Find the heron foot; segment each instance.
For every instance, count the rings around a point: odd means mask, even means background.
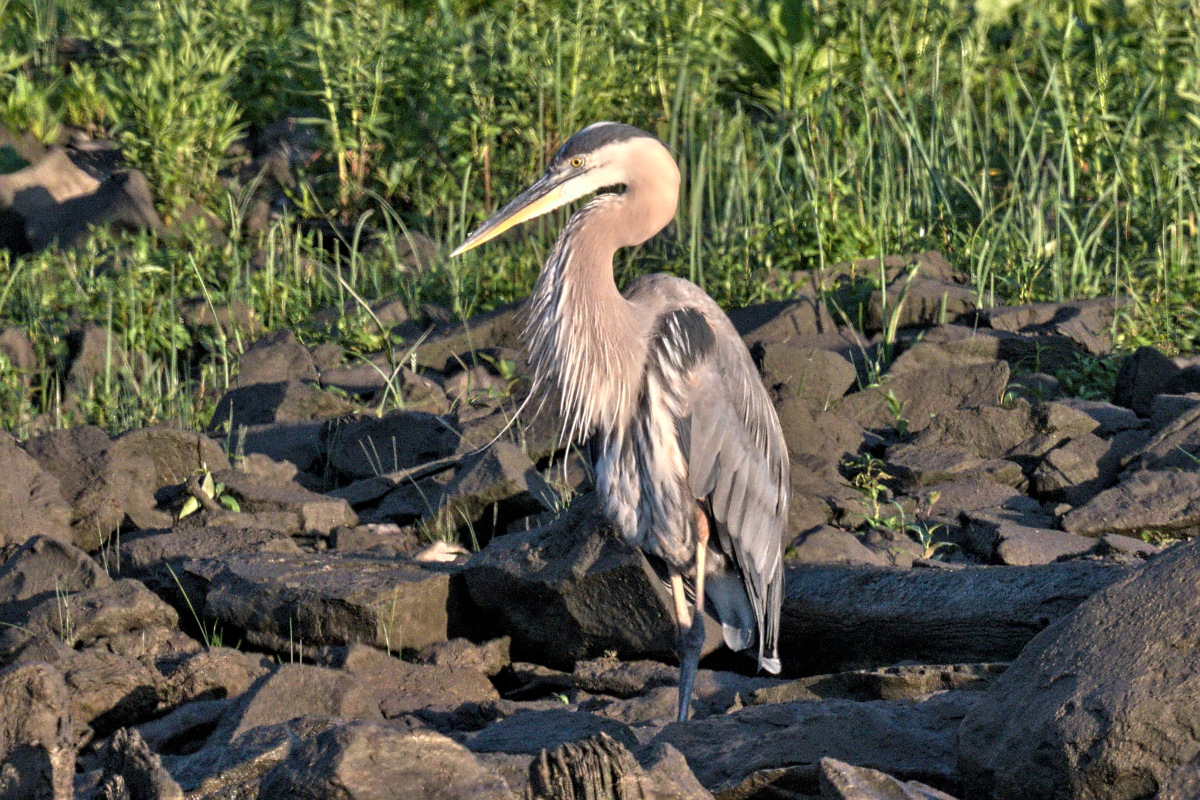
[[[677,644],[677,650],[680,664],[678,706],[678,721],[685,721],[689,718],[690,707],[699,660],[706,636],[705,624],[703,610],[698,610],[687,628],[680,626]]]

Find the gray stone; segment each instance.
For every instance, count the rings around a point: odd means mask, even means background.
[[[474,670],[488,676],[495,676],[511,663],[510,651],[512,638],[505,636],[480,644],[476,644],[464,638],[457,638],[441,642],[435,642],[420,650],[415,657],[418,663]]]
[[[828,349],[790,342],[762,344],[761,364],[764,380],[768,385],[781,384],[790,392],[794,393],[801,404],[812,411],[821,411],[827,409],[833,401],[842,396],[854,382],[857,376],[854,365],[841,355]]]
[[[771,302],[730,310],[728,317],[751,349],[758,342],[786,343],[794,339],[828,332],[836,329],[837,325],[821,300],[814,296],[802,295],[788,300]]]
[[[1101,492],[1084,505],[1074,509],[1063,517],[1062,526],[1067,531],[1089,536],[1097,536],[1107,533],[1121,533],[1135,536],[1144,531],[1156,531],[1185,535],[1200,530],[1200,471],[1161,471],[1141,470],[1126,474],[1117,485]]]
[[[34,605],[19,627],[10,627],[0,630],[0,654],[12,655],[32,638],[40,636],[57,638],[73,647],[86,647],[104,638],[155,627],[174,628],[178,623],[178,615],[140,582],[132,579],[123,579],[70,594],[59,593]]]
[[[1107,439],[1088,433],[1073,438],[1060,447],[1050,450],[1038,465],[1031,478],[1036,495],[1045,499],[1062,500],[1074,506],[1082,505],[1104,489],[1116,483],[1123,460],[1145,442],[1146,436],[1143,431],[1131,430]]]
[[[169,666],[159,663],[164,676],[163,693],[164,704],[174,706],[212,698],[220,699],[237,697],[246,691],[258,679],[270,671],[271,665],[266,656],[258,656],[226,647],[212,646],[184,658]]]
[[[7,617],[18,610],[5,606],[31,600],[43,600],[57,592],[70,593],[110,584],[112,580],[96,561],[73,545],[49,537],[35,536],[28,540],[0,565],[0,620],[13,621]]]
[[[322,420],[356,413],[360,410],[358,406],[322,389],[315,384],[293,380],[275,382],[262,382],[231,389],[220,399],[208,427],[209,432],[236,431],[239,426],[268,425],[274,423]]]
[[[263,777],[258,790],[261,797],[302,797],[314,800],[364,800],[387,797],[396,800],[513,800],[514,796],[502,778],[483,764],[465,748],[444,736],[430,731],[405,731],[381,724],[354,722],[337,726],[303,742],[293,748],[287,758]]]
[[[902,782],[881,771],[856,766],[831,758],[822,758],[820,762],[820,779],[821,797],[825,800],[955,800],[952,796],[918,781]]]
[[[285,663],[257,680],[225,713],[216,729],[208,737],[206,747],[222,747],[237,739],[240,735],[257,727],[279,723],[307,715],[321,715],[346,718],[382,721],[379,700],[364,683],[348,672],[300,663]]]
[[[45,663],[28,662],[0,670],[0,797],[4,800],[69,800],[72,796],[77,748],[85,741],[84,731],[71,715],[66,684],[58,670]]]
[[[162,232],[163,224],[155,209],[151,187],[145,175],[137,170],[121,170],[110,175],[91,193],[70,198],[64,201],[47,203],[32,213],[23,214],[26,218],[25,234],[31,248],[35,251],[55,245],[61,248],[76,247],[82,243],[91,228],[104,226],[119,230],[146,230]]]
[[[290,462],[301,472],[321,472],[326,456],[326,430],[330,423],[323,421],[303,421],[299,422],[285,422],[260,425],[236,426],[224,440],[231,451],[239,451],[245,454],[261,454],[273,460]]]
[[[317,381],[318,374],[309,351],[296,337],[295,333],[287,329],[282,329],[263,336],[250,344],[238,360],[238,368],[235,386],[246,387],[256,384],[285,382],[290,380],[307,381]]]
[[[264,553],[221,557],[207,564],[192,562],[187,567],[187,572],[210,576],[204,606],[205,619],[243,630],[248,643],[287,654],[299,647],[364,643],[397,651],[401,648],[417,649],[447,638],[449,607],[454,609],[449,572],[415,564],[329,552],[315,555]]]
[[[1186,394],[1158,394],[1152,399],[1150,425],[1151,429],[1157,431],[1162,429],[1181,415],[1191,412],[1200,406],[1200,391]]]
[[[967,716],[961,727],[959,753],[967,797],[1134,798],[1153,796],[1164,781],[1193,758],[1200,744],[1200,736],[1194,724],[1194,701],[1200,685],[1192,643],[1200,636],[1200,598],[1194,589],[1200,576],[1200,545],[1192,542],[1175,546],[1088,601],[1033,640]]]
[[[785,557],[788,564],[864,564],[882,566],[889,563],[885,557],[876,551],[865,546],[856,534],[828,525],[820,525],[796,537],[788,548]]]
[[[0,550],[22,544],[32,537],[42,535],[65,542],[72,542],[70,527],[71,511],[63,497],[58,479],[22,450],[9,434],[0,432],[0,506],[5,510],[0,519]]]
[[[889,448],[887,456],[888,468],[905,486],[911,488],[948,481],[975,474],[984,462],[966,448],[959,445],[927,446],[914,443],[897,445]]]
[[[968,664],[893,666],[869,670],[857,670],[826,675],[815,675],[756,690],[745,697],[747,705],[762,705],[808,700],[840,699],[858,701],[918,699],[938,691],[959,690],[984,691],[1005,668],[1005,664],[985,663],[981,664]]]
[[[246,514],[274,514],[283,513],[296,521],[290,530],[299,533],[311,533],[328,534],[338,526],[354,526],[359,521],[345,500],[316,493],[293,481],[281,481],[265,479],[241,471],[227,470],[214,474],[214,479],[224,484],[225,490],[238,499],[240,512]],[[238,516],[234,515],[230,521],[236,522]]]
[[[674,652],[676,633],[668,592],[640,552],[626,543],[605,522],[598,511],[594,495],[586,495],[575,502],[563,516],[545,528],[495,538],[469,561],[463,573],[472,600],[487,614],[494,615],[501,632],[511,635],[515,657],[561,666],[614,649],[623,658],[650,656],[670,657]],[[714,624],[710,626],[709,646],[714,648],[721,637]]]
[[[938,415],[913,441],[914,446],[958,446],[966,448],[972,454],[988,459],[1004,457],[1015,447],[1036,433],[1035,412],[1028,402],[1018,399],[1009,406],[984,406],[949,410]]]
[[[814,674],[875,667],[906,661],[921,663],[952,663],[1008,660],[1015,656],[1037,631],[1071,611],[1091,595],[1126,575],[1129,567],[1101,562],[1079,561],[1028,567],[968,567],[956,570],[913,569],[831,566],[787,567],[781,625],[780,650],[787,673]]]
[[[1126,462],[1130,469],[1157,470],[1196,470],[1200,465],[1200,404],[1196,407],[1181,413],[1155,433],[1140,450],[1130,455]]]
[[[957,782],[956,737],[959,722],[984,694],[977,692],[948,692],[920,701],[906,700],[863,702],[839,700],[805,701],[756,706],[724,715],[668,726],[656,740],[674,745],[684,755],[702,785],[719,796],[736,791],[762,770],[785,770],[794,787],[815,794],[818,790],[818,766],[821,758],[830,757],[935,785],[952,786]]]
[[[932,420],[954,409],[998,404],[1009,379],[1009,368],[1005,362],[949,352],[939,346],[922,342],[905,351],[892,365],[887,376],[878,385],[843,397],[834,404],[833,411],[847,415],[869,429],[903,428],[916,434],[928,427]],[[930,387],[938,387],[938,391],[930,391]]]
[[[104,750],[103,757],[105,761],[104,774],[101,785],[114,778],[119,778],[119,784],[115,780],[113,784],[126,787],[132,800],[183,800],[183,791],[163,767],[159,756],[152,753],[138,731],[118,730]]]
[[[1177,365],[1155,348],[1143,345],[1123,361],[1116,378],[1113,401],[1118,405],[1130,408],[1143,418],[1151,415],[1153,397],[1165,391],[1166,384],[1181,370]]]
[[[330,467],[345,478],[356,479],[366,478],[416,466],[450,455],[455,451],[459,438],[454,429],[438,418],[427,413],[402,411],[388,414],[381,418],[366,416],[342,420],[328,431],[328,457]]]
[[[1129,409],[1108,402],[1078,398],[1065,398],[1059,401],[1063,405],[1086,414],[1098,423],[1098,428],[1093,432],[1101,436],[1109,436],[1124,431],[1143,427],[1144,421],[1139,418]]]
[[[156,716],[162,709],[164,679],[155,669],[140,660],[107,652],[99,648],[92,648],[73,655],[62,665],[69,693],[72,716],[91,726],[98,736],[103,737],[120,728],[132,726]]]
[[[557,504],[558,497],[523,450],[509,441],[500,440],[482,452],[463,461],[440,495],[439,519],[444,527],[455,526],[474,521],[496,504],[506,502],[519,505],[531,512],[553,509]]]
[[[636,747],[639,742],[627,726],[614,720],[580,711],[572,711],[564,708],[516,713],[464,739],[466,746],[476,752],[499,752],[535,755],[544,749],[552,749],[564,743],[580,740],[603,732],[627,747]]]

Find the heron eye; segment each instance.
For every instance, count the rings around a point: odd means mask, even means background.
[[[570,164],[572,167],[577,168],[581,167],[583,163],[583,159],[579,157],[571,158]]]

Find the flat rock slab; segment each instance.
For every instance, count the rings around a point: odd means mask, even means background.
[[[1200,690],[1200,671],[1194,646],[1200,635],[1200,541],[1176,544],[1119,582],[1094,596],[1033,640],[967,716],[960,731],[960,759],[968,798],[1034,797],[1127,800],[1154,796],[1161,784],[1191,761],[1200,747],[1200,736],[1195,723],[1195,699]]]
[[[938,786],[953,787],[957,781],[957,725],[983,694],[976,692],[945,692],[921,701],[906,700],[863,702],[841,700],[805,701],[757,706],[728,714],[668,726],[655,741],[669,743],[682,753],[702,785],[717,794],[733,790],[760,771],[786,769],[793,787],[817,794],[819,761],[826,756],[879,770],[904,779],[914,779]]]
[[[804,566],[787,568],[782,616],[781,653],[787,670],[810,674],[876,667],[908,660],[923,663],[1006,661],[1016,656],[1037,632],[1074,609],[1084,600],[1128,574],[1128,567],[1097,562],[1067,562],[1029,567],[973,567],[954,570],[913,570],[842,566]]]
[[[302,797],[314,800],[338,800],[380,798],[399,800],[459,800],[466,797],[484,800],[514,800],[515,796],[501,777],[481,762],[468,750],[445,736],[429,731],[405,731],[384,724],[353,722],[339,725],[297,745],[285,760],[265,775],[258,787],[260,797]]]
[[[1065,531],[1090,536],[1117,533],[1136,536],[1143,531],[1161,531],[1183,536],[1200,531],[1200,470],[1183,471],[1141,470],[1128,475],[1115,486],[1101,492],[1084,505],[1069,512],[1063,517],[1062,524]]]
[[[761,705],[802,700],[842,699],[858,701],[916,699],[937,691],[954,690],[984,691],[1004,670],[1006,665],[999,663],[973,664],[904,665],[871,670],[859,670],[826,675],[811,676],[756,690],[746,697],[747,705]]]
[[[0,432],[0,506],[5,510],[0,519],[0,548],[21,544],[33,536],[44,535],[66,542],[73,541],[70,529],[71,509],[64,499],[58,479],[19,447],[11,435]]]
[[[279,652],[289,653],[297,646],[343,645],[359,642],[398,652],[402,648],[418,649],[447,638],[448,609],[451,603],[450,572],[433,567],[332,552],[317,554],[261,554],[226,557],[189,567],[210,576],[204,614],[211,620],[244,630],[247,642]]]

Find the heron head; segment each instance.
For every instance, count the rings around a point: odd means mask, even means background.
[[[674,213],[678,195],[679,171],[665,145],[654,135],[633,126],[611,122],[597,122],[576,133],[558,150],[539,179],[476,229],[450,256],[456,256],[493,239],[518,224],[545,214],[606,187],[621,185],[631,188],[636,182],[653,181],[662,187],[665,207],[669,202],[668,221]]]

